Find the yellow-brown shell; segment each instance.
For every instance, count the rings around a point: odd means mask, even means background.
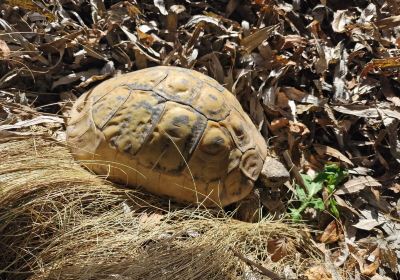
[[[158,66],[126,74],[107,80],[81,96],[73,106],[67,128],[67,140],[75,157],[96,173],[107,176],[110,180],[133,186],[141,186],[152,193],[168,196],[178,201],[196,203],[202,203],[207,206],[224,206],[242,199],[250,193],[266,159],[267,148],[264,140],[235,97],[215,80],[196,71],[175,67]]]

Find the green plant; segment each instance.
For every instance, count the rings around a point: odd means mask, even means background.
[[[290,208],[290,216],[295,221],[300,221],[302,218],[302,213],[307,207],[311,207],[319,211],[329,210],[335,217],[339,217],[339,212],[336,200],[331,196],[337,187],[348,175],[348,171],[335,164],[329,164],[325,166],[323,171],[319,173],[313,178],[306,174],[301,174],[305,188],[303,188],[299,185],[296,185],[296,195],[301,204],[298,208]],[[328,199],[325,201],[317,195],[325,188],[328,194]]]

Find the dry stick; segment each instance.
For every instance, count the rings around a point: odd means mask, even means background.
[[[237,251],[232,248],[229,249],[234,253],[234,255],[243,261],[250,266],[255,267],[264,275],[268,277],[272,280],[283,280],[280,276],[272,271],[253,261],[245,257],[244,255]]]
[[[306,193],[308,192],[306,188],[305,187],[304,182],[300,174],[299,168],[293,163],[288,151],[289,150],[285,150],[283,153],[283,157],[289,168],[291,173],[293,174],[295,178],[297,183],[305,189]]]

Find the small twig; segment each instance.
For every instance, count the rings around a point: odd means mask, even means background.
[[[306,193],[308,192],[306,188],[303,180],[300,174],[299,168],[293,163],[288,151],[289,150],[285,150],[283,153],[283,157],[286,163],[289,168],[290,172],[294,175],[296,182],[304,189]]]
[[[272,280],[284,280],[280,276],[272,271],[253,261],[245,257],[244,255],[237,251],[232,248],[230,248],[234,255],[243,261],[250,266],[255,267],[264,275],[268,277]]]

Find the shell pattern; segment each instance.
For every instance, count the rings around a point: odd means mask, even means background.
[[[121,75],[103,82],[78,98],[72,109],[67,128],[67,140],[75,157],[96,173],[107,176],[112,181],[133,186],[141,186],[152,193],[167,196],[177,201],[193,203],[201,203],[206,206],[224,206],[240,200],[249,195],[260,172],[267,154],[267,146],[263,138],[234,96],[214,79],[195,71],[171,66],[158,66]]]

